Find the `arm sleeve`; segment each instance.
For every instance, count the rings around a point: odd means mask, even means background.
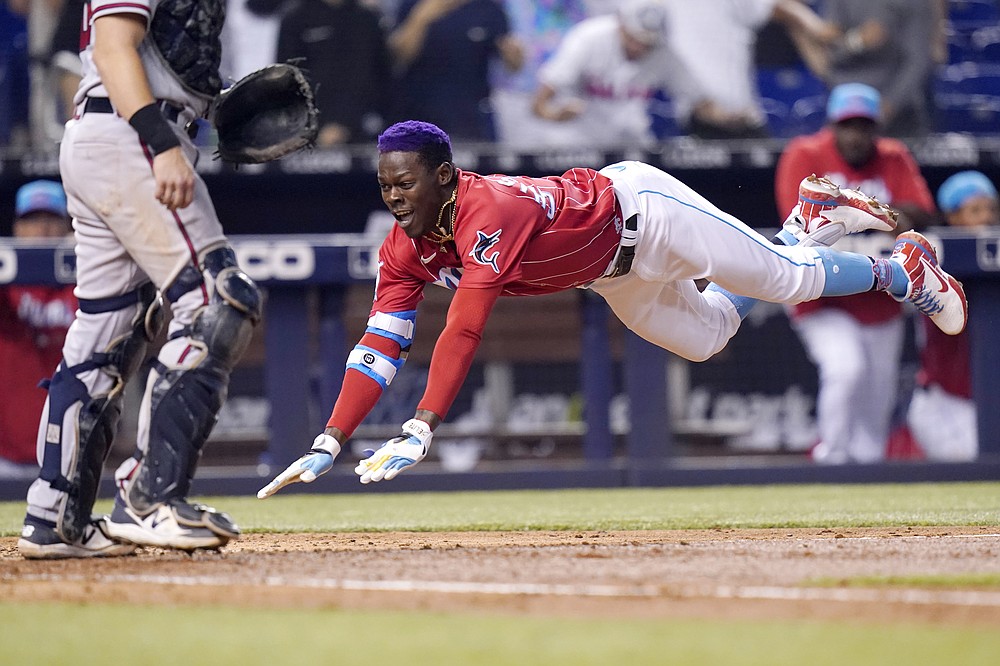
[[[449,310],[445,327],[435,346],[431,361],[427,387],[417,408],[430,411],[444,419],[459,391],[471,367],[490,313],[502,290],[502,284],[487,288],[458,288]]]
[[[381,397],[382,388],[376,381],[355,369],[347,368],[340,392],[326,427],[336,427],[349,438]],[[361,339],[359,344],[375,349],[384,354],[399,359],[401,351],[399,344],[383,336],[367,333]]]

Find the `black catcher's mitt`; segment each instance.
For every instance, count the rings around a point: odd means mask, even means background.
[[[220,93],[214,102],[212,118],[218,133],[218,156],[227,161],[238,163],[261,163],[280,158],[302,148],[314,146],[318,131],[318,112],[311,87],[302,71],[293,64],[270,65],[246,76]]]

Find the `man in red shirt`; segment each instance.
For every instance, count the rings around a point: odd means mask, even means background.
[[[72,286],[11,285],[0,288],[0,374],[7,389],[0,403],[0,476],[19,476],[32,477],[38,473],[36,446],[38,430],[38,417],[46,398],[46,392],[37,386],[40,381],[51,376],[61,359],[63,343],[68,329],[74,319],[77,303]],[[71,232],[63,187],[57,182],[40,180],[25,184],[17,191],[13,232],[16,238],[43,242],[56,238],[65,238]]]
[[[930,243],[914,231],[901,235],[891,259],[868,257],[805,244],[789,246],[774,244],[667,173],[640,162],[618,162],[599,171],[579,168],[546,178],[475,174],[454,167],[449,136],[431,123],[408,121],[391,126],[379,138],[378,180],[383,200],[397,221],[380,248],[374,300],[366,332],[349,356],[343,385],[326,428],[313,442],[313,448],[257,493],[263,499],[293,481],[311,481],[331,468],[334,458],[401,367],[411,346],[417,308],[427,284],[437,284],[456,290],[443,329],[434,348],[425,393],[400,433],[355,467],[362,483],[389,480],[425,457],[434,429],[444,419],[470,368],[492,308],[499,297],[550,293],[574,287],[594,289],[634,333],[689,360],[706,360],[725,346],[757,299],[791,303],[876,289],[913,301],[949,335],[962,331],[968,314],[961,285],[939,269]],[[837,225],[847,232],[895,226],[894,214],[869,198],[834,187],[824,211],[798,219],[806,235]],[[713,284],[699,292],[695,280],[706,278]]]
[[[820,442],[811,451],[817,463],[832,464],[851,462],[870,463],[884,459],[893,408],[896,402],[900,358],[904,337],[904,321],[901,304],[885,293],[872,292],[800,303],[791,308],[793,325],[818,371],[817,422]],[[828,103],[828,125],[815,134],[794,138],[787,146],[776,168],[775,193],[779,210],[790,208],[797,201],[800,181],[811,174],[824,176],[844,187],[857,188],[900,211],[900,226],[904,228],[922,227],[934,209],[933,199],[913,157],[901,141],[879,136],[880,98],[875,88],[862,84],[844,84],[832,89]],[[893,239],[889,234],[874,232],[856,240],[864,243],[868,254],[891,250]]]

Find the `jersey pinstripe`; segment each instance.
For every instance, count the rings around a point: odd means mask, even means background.
[[[445,249],[425,238],[410,239],[396,226],[390,231],[379,252],[379,273],[373,311],[393,312],[417,309],[425,285],[432,282],[446,287],[485,288],[503,284],[502,296],[541,295],[587,284],[604,275],[615,255],[621,237],[622,221],[617,212],[611,180],[593,170],[576,168],[558,177],[534,178],[524,176],[484,175],[459,170],[455,242],[446,244]]]

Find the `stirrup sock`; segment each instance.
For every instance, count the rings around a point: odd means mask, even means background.
[[[797,245],[800,241],[794,235],[785,229],[780,229],[770,241],[774,244],[779,244],[791,247]]]
[[[883,258],[874,259],[873,268],[876,283],[874,289],[886,291],[898,300],[905,298],[907,291],[909,279],[902,264]]]
[[[757,299],[739,295],[733,294],[729,292],[715,283],[709,283],[705,291],[712,291],[720,293],[733,303],[741,319],[745,319],[757,302]]]

